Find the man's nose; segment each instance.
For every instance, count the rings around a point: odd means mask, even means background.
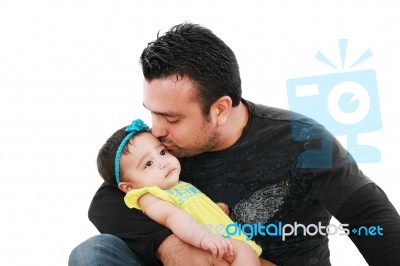
[[[165,122],[160,121],[160,119],[153,117],[152,120],[152,126],[151,131],[154,136],[158,138],[167,136],[168,132],[167,128],[165,124]]]

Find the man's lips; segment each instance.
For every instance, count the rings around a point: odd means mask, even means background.
[[[174,145],[173,144],[172,142],[162,142],[162,143],[165,147],[167,150],[172,149]]]
[[[166,143],[162,143],[165,147],[166,148],[168,149],[172,147],[172,145]]]

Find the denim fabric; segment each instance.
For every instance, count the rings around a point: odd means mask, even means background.
[[[77,246],[72,251],[69,258],[68,265],[71,266],[126,266],[128,265],[133,266],[145,266],[144,262],[129,249],[125,242],[116,236],[106,234],[102,234],[90,238]]]

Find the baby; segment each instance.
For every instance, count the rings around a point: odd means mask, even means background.
[[[153,220],[169,228],[181,240],[194,246],[211,252],[213,256],[219,260],[223,259],[234,265],[260,265],[261,248],[253,241],[246,240],[246,235],[242,233],[235,234],[231,239],[226,233],[226,226],[234,223],[221,208],[191,184],[179,181],[179,177],[181,168],[178,159],[169,153],[160,141],[151,134],[148,126],[140,120],[134,120],[130,126],[119,130],[111,136],[99,151],[97,162],[99,172],[105,181],[118,185],[119,189],[126,193],[125,202],[128,207],[140,209]],[[209,231],[205,230],[206,225],[213,225]],[[224,231],[224,236],[220,234]]]

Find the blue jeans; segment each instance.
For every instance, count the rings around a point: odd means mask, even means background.
[[[70,255],[68,263],[69,266],[100,266],[104,265],[111,266],[125,266],[129,265],[134,266],[145,266],[144,261],[132,252],[124,241],[115,236],[106,234],[101,234],[90,238],[73,249]]]

